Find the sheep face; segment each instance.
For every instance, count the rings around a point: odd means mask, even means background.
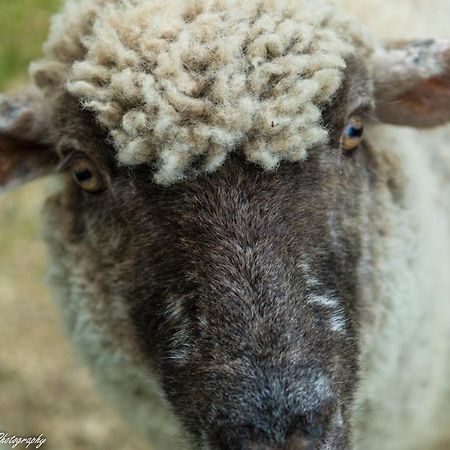
[[[377,181],[377,160],[368,143],[360,140],[360,120],[374,112],[387,122],[429,126],[449,121],[449,43],[426,43],[379,54],[374,65],[356,57],[347,59],[343,85],[320,111],[330,137],[309,150],[308,159],[296,164],[283,161],[275,171],[266,171],[246,161],[238,149],[213,173],[166,186],[152,182],[154,170],[149,164],[118,165],[106,132],[72,94],[54,84],[54,93],[45,100],[40,92],[0,102],[0,186],[9,187],[22,180],[59,168],[62,187],[46,204],[46,236],[53,257],[52,278],[71,335],[102,384],[109,384],[112,392],[122,390],[136,410],[158,391],[178,418],[192,447],[206,449],[343,449],[351,446],[350,409],[358,378],[358,331],[363,318],[361,288],[370,258],[372,188]],[[431,104],[436,106],[435,115],[429,115]]]

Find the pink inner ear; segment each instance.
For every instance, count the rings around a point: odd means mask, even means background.
[[[403,125],[417,127],[433,127],[446,124],[450,121],[450,77],[446,74],[429,78],[418,83],[413,87],[386,102],[380,102],[377,113],[381,121],[396,125]]]
[[[0,142],[0,186],[5,186],[8,182],[10,178],[12,173],[15,171],[15,167],[19,165],[22,158],[21,153],[17,148],[16,151],[11,150],[15,147],[13,139],[6,137],[1,137]]]
[[[450,79],[446,76],[439,76],[429,79],[420,84],[412,90],[404,93],[399,100],[407,102],[409,107],[416,113],[420,114],[431,113],[447,108],[450,110]]]
[[[424,127],[441,125],[447,123],[450,118],[450,78],[446,75],[444,76],[437,76],[424,81],[418,84],[415,88],[403,93],[398,99],[399,104],[397,108],[401,115],[409,114],[411,119],[411,124]]]

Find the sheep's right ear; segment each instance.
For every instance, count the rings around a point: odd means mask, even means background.
[[[391,45],[376,54],[373,62],[377,116],[383,122],[392,124],[419,127],[432,127],[447,124],[450,120],[450,40],[434,40],[405,42]]]
[[[26,94],[27,95],[10,96],[0,95],[0,193],[18,186],[35,178],[48,174],[56,165],[56,158],[48,144],[48,136],[42,110],[42,99],[34,95]]]

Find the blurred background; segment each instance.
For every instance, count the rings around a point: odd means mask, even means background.
[[[36,182],[0,198],[0,431],[19,436],[37,436],[42,433],[48,440],[42,448],[50,450],[140,450],[147,449],[122,422],[97,396],[93,390],[88,372],[78,364],[64,335],[56,309],[53,305],[43,280],[46,268],[46,255],[44,245],[40,240],[39,213],[44,197],[44,182]],[[17,89],[27,81],[27,66],[30,61],[40,56],[42,43],[47,33],[50,14],[58,8],[59,0],[0,0],[0,91]]]

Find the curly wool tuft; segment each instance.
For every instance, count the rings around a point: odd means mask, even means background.
[[[110,133],[120,164],[131,165],[147,163],[156,165],[155,181],[162,184],[175,182],[193,173],[215,171],[232,151],[242,151],[247,159],[269,170],[276,168],[281,160],[302,161],[312,147],[328,142],[328,133],[321,120],[321,110],[335,95],[342,83],[347,58],[361,47],[361,34],[352,22],[342,16],[330,5],[319,0],[262,0],[246,2],[235,0],[172,0],[165,2],[153,0],[69,0],[64,11],[55,18],[46,48],[46,59],[34,67],[35,80],[41,88],[63,86],[81,101],[83,106],[94,113],[99,123]]]

